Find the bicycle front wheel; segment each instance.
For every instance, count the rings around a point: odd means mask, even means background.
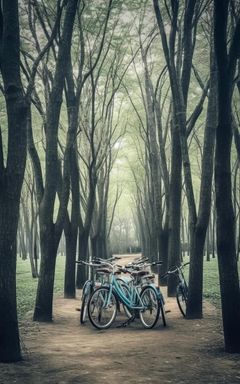
[[[177,303],[179,308],[181,312],[184,317],[186,316],[186,311],[187,299],[187,295],[184,288],[180,285],[178,285],[176,295]]]
[[[100,287],[94,291],[90,298],[88,302],[88,316],[93,326],[99,329],[105,329],[109,328],[114,321],[116,317],[117,311],[117,299],[113,291],[110,294],[110,289],[107,287]]]
[[[87,293],[83,295],[81,306],[80,313],[80,323],[83,324],[86,322],[87,313],[87,309],[88,301],[90,296],[90,292],[87,292]]]
[[[157,293],[154,288],[150,286],[146,286],[141,292],[140,297],[142,302],[144,306],[144,309],[139,312],[140,319],[142,323],[145,328],[150,328],[154,327],[154,326],[158,320],[160,311],[160,305]]]

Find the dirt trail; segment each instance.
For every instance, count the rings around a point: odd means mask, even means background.
[[[143,329],[141,322],[137,321],[126,328],[119,328],[113,327],[105,331],[97,331],[88,323],[82,327],[79,323],[79,312],[75,310],[79,305],[79,300],[68,300],[57,297],[54,301],[54,322],[50,324],[34,323],[27,319],[21,327],[21,335],[24,351],[24,361],[16,364],[0,364],[0,384],[10,384],[14,383],[25,384],[121,384],[145,383],[158,384],[176,383],[193,384],[197,383],[220,384],[227,383],[231,384],[240,383],[240,362],[239,355],[231,355],[224,353],[219,316],[214,307],[206,302],[204,306],[204,320],[186,320],[181,317],[175,299],[171,298],[166,299],[167,322],[166,329],[160,323],[152,330]],[[166,298],[166,292],[163,288],[163,292]]]

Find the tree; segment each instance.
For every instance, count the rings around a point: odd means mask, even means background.
[[[189,214],[190,250],[190,279],[189,291],[193,298],[189,303],[187,313],[189,317],[202,317],[202,268],[203,250],[199,256],[197,246],[195,246],[195,238],[197,222],[197,213],[194,192],[189,151],[187,139],[189,134],[193,128],[202,109],[202,105],[207,93],[208,86],[204,87],[201,99],[188,120],[187,118],[188,96],[190,83],[192,63],[195,45],[198,20],[206,5],[204,1],[193,0],[187,1],[183,10],[177,2],[171,2],[171,27],[168,41],[162,13],[159,7],[158,0],[153,0],[154,8],[162,42],[163,50],[168,70],[172,95],[173,112],[172,125],[172,156],[170,190],[170,231],[171,235],[169,239],[169,265],[180,264],[180,249],[179,245],[180,229],[181,173],[181,161],[183,165],[184,178]],[[175,293],[176,281],[169,280],[168,293],[171,295]],[[183,16],[182,35],[177,37],[177,33],[180,29],[179,22],[179,15],[182,10]],[[206,187],[210,196],[211,181]],[[205,219],[209,220],[210,204],[208,204],[208,213]],[[203,245],[205,239],[206,231],[203,231]],[[209,170],[212,164],[208,164]],[[213,136],[209,135],[209,139]],[[174,242],[171,241],[175,238]]]
[[[26,136],[27,114],[27,104],[24,96],[20,73],[20,44],[18,10],[18,4],[17,0],[10,1],[4,0],[0,6],[0,68],[4,86],[4,95],[6,104],[8,137],[8,147],[5,162],[3,150],[2,129],[0,132],[0,305],[2,309],[0,319],[0,361],[5,362],[12,362],[20,360],[21,356],[16,306],[16,241],[19,212],[20,197],[24,174],[26,158]]]
[[[228,22],[228,15],[230,3],[228,0],[221,2],[214,0],[214,42],[218,71],[218,123],[216,133],[215,174],[216,205],[217,225],[217,250],[219,266],[219,273],[221,296],[224,337],[226,351],[240,353],[240,334],[239,330],[240,318],[240,293],[235,244],[235,221],[232,200],[231,161],[232,125],[232,106],[233,82],[235,74],[237,60],[240,56],[239,44],[240,34],[240,20],[239,16],[235,26],[231,37],[229,51],[228,48],[228,36],[227,32]]]
[[[26,2],[22,12],[27,15],[28,25],[31,35],[32,40],[28,39],[23,46],[22,51],[23,60],[22,67],[24,73],[27,79],[31,70],[31,66],[34,61],[31,48],[36,48],[38,54],[41,50],[42,40],[46,40],[51,49],[47,58],[41,61],[41,65],[38,71],[38,78],[41,82],[34,90],[32,97],[32,105],[35,107],[42,119],[44,131],[44,136],[42,145],[38,149],[35,143],[37,134],[37,125],[35,126],[32,121],[32,114],[29,112],[28,123],[28,149],[33,169],[36,188],[37,201],[41,219],[43,200],[46,195],[50,198],[49,190],[57,192],[60,203],[58,214],[58,219],[54,226],[54,231],[48,233],[49,239],[49,243],[54,244],[55,254],[52,252],[53,259],[56,258],[57,250],[61,236],[64,222],[65,222],[65,234],[70,232],[68,230],[69,217],[66,210],[68,203],[70,180],[72,181],[73,204],[75,217],[79,208],[75,198],[78,182],[77,177],[72,177],[75,171],[74,152],[78,120],[71,117],[74,106],[69,103],[69,99],[67,98],[68,115],[70,120],[67,133],[64,137],[66,140],[66,146],[62,145],[58,133],[58,125],[60,122],[60,113],[62,102],[60,92],[65,80],[64,75],[69,73],[68,58],[63,55],[69,49],[65,41],[60,36],[60,42],[56,37],[60,24],[62,12],[67,2],[58,1],[55,7],[48,7],[44,4],[40,4],[34,0],[31,4]],[[45,152],[45,161],[51,153],[51,156],[56,155],[55,160],[56,164],[48,162],[48,182],[46,176],[44,185],[44,167],[41,162],[42,152]],[[53,291],[55,263],[53,261],[52,268],[47,268],[50,277],[48,278],[49,286],[42,284],[49,292]],[[73,235],[66,236],[66,243],[67,255],[70,252],[73,240]],[[50,145],[45,145],[48,141],[51,135],[51,130],[55,124],[56,133],[52,132],[52,141]],[[73,283],[73,291],[71,286],[71,297],[75,297],[75,287]],[[52,73],[52,68],[57,62],[55,74]],[[60,146],[63,156],[62,162],[59,150]],[[65,32],[69,29],[65,22]],[[42,234],[43,227],[40,226],[40,234]],[[45,240],[40,248],[45,247]],[[41,28],[42,34],[39,33],[38,27]],[[73,265],[75,271],[75,254]],[[50,221],[52,211],[49,211]],[[57,115],[52,114],[53,109]],[[55,195],[52,202],[55,203]],[[75,228],[77,226],[76,219],[75,221]],[[42,269],[44,263],[42,258]],[[52,172],[54,167],[54,177]],[[51,293],[47,296],[51,298]],[[51,309],[51,304],[47,307]],[[62,176],[62,167],[64,171]],[[60,111],[58,108],[60,104]],[[41,283],[39,280],[39,287]]]
[[[40,224],[41,262],[40,267],[40,271],[35,308],[33,317],[35,321],[52,321],[52,307],[55,267],[57,251],[63,228],[68,203],[70,179],[69,178],[70,148],[72,147],[75,137],[71,130],[68,131],[67,141],[64,159],[64,167],[63,182],[59,208],[56,222],[54,222],[54,207],[56,195],[58,188],[58,179],[55,168],[59,166],[58,153],[58,131],[60,114],[62,103],[62,94],[70,56],[70,52],[74,22],[78,4],[78,0],[69,0],[67,3],[62,33],[60,40],[52,88],[50,92],[46,117],[46,164],[45,187],[41,195],[39,216]]]
[[[202,316],[202,301],[203,279],[203,264],[204,246],[209,222],[211,207],[211,203],[213,171],[213,165],[215,141],[215,133],[217,121],[216,106],[217,83],[216,68],[216,64],[212,48],[211,47],[210,62],[210,87],[209,91],[207,113],[205,126],[204,137],[201,172],[201,181],[199,201],[199,207],[193,231],[191,242],[192,242],[190,252],[191,261],[189,281],[189,295],[187,309],[187,318],[197,318]]]

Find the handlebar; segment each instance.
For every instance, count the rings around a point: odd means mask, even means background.
[[[75,263],[81,265],[86,265],[92,267],[98,267],[104,264],[101,263],[99,262],[92,263],[94,262],[88,262],[81,260],[80,261],[76,260]]]
[[[120,272],[127,273],[131,273],[130,269],[135,270],[140,270],[144,268],[152,266],[160,265],[164,262],[160,261],[151,262],[147,263],[142,261],[141,263],[134,264],[136,263],[128,264],[124,267],[122,265],[114,264],[110,261],[122,259],[119,257],[112,257],[114,258],[106,259],[102,259],[100,258],[94,259],[90,262],[89,262],[82,260],[76,260],[75,263],[79,265],[85,265],[90,267],[94,267],[98,268],[102,266],[109,267],[110,267],[113,271],[115,266],[116,267],[122,271]],[[148,258],[143,259],[148,261]]]
[[[168,270],[166,273],[159,277],[162,278],[163,278],[170,274],[173,274],[184,268],[185,266],[190,264],[190,262],[187,262],[179,266],[174,266],[173,269]]]
[[[119,260],[122,258],[119,256],[113,256],[111,257],[106,259],[100,258],[94,258],[95,261],[106,262],[110,262],[115,260]]]
[[[145,258],[139,259],[135,261],[133,261],[133,264],[141,264],[146,262],[150,259],[146,257]]]
[[[99,258],[95,258],[88,262],[83,260],[76,260],[75,263],[77,264],[81,264],[89,266],[97,266],[105,264],[110,265],[112,266],[111,262],[115,260],[119,260],[122,258],[118,256],[113,256],[113,257],[106,259]]]

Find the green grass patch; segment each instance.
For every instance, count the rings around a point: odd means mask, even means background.
[[[28,311],[33,311],[35,303],[37,289],[38,279],[32,277],[30,264],[29,260],[23,260],[18,257],[17,264],[17,297],[18,317],[20,321]],[[63,295],[64,285],[64,275],[65,257],[58,256],[56,265],[55,280],[54,290],[55,294]]]
[[[204,271],[203,288],[203,292],[204,298],[205,298],[211,302],[220,309],[221,304],[220,291],[219,279],[218,268],[217,258],[213,258],[209,261],[204,261]]]
[[[219,282],[218,263],[217,258],[211,258],[209,262],[204,259],[203,276],[203,295],[204,299],[208,300],[218,308],[222,307],[221,306],[220,286]],[[186,267],[184,271],[184,272],[186,279],[187,282],[188,280],[188,271]],[[238,268],[239,276],[240,278],[240,263],[238,263]],[[185,257],[184,262],[190,261],[189,260],[189,258]]]

